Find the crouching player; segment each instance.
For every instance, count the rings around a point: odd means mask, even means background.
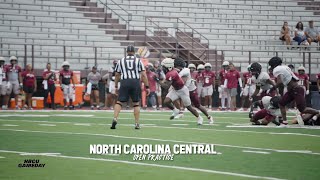
[[[281,122],[281,117],[279,117],[281,113],[280,112],[279,105],[280,97],[278,96],[270,97],[272,96],[264,96],[262,99],[262,100],[257,101],[252,104],[249,115],[250,120],[252,123],[252,125],[267,125],[271,122],[275,123],[276,125],[280,125],[279,121],[275,120],[277,119],[277,116]],[[254,115],[253,110],[255,106],[258,106],[262,109],[257,112]]]
[[[184,85],[184,83],[182,79],[174,68],[174,59],[169,58],[165,58],[161,63],[163,70],[165,74],[165,80],[163,81],[159,81],[159,83],[162,87],[167,89],[172,85],[173,88],[170,88],[169,92],[166,97],[164,101],[164,104],[166,104],[168,108],[174,111],[174,115],[179,115],[180,111],[175,109],[173,103],[171,103],[178,99],[181,99],[184,105],[197,119],[198,125],[202,125],[203,121],[202,117],[198,114],[198,113],[191,105],[191,101],[189,96],[189,92],[188,88]]]

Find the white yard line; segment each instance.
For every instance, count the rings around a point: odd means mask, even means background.
[[[6,157],[0,156],[0,160],[1,158],[5,158]]]
[[[77,135],[82,135],[95,136],[110,137],[128,139],[148,140],[152,141],[167,142],[179,143],[196,144],[206,144],[208,143],[198,142],[185,141],[166,139],[149,138],[143,137],[121,136],[117,135],[105,134],[82,133],[74,132],[65,132],[57,131],[53,132],[43,131],[37,131],[18,129],[0,129],[0,131],[6,131],[23,132],[34,133],[53,134],[58,134]],[[306,150],[283,150],[275,149],[259,148],[255,147],[239,146],[235,145],[219,144],[213,144],[216,146],[226,147],[243,149],[258,150],[266,151],[283,152],[300,153],[305,154],[320,155],[320,153],[316,153]]]
[[[44,126],[56,126],[56,124],[39,124],[37,125]]]
[[[213,170],[196,168],[177,166],[173,166],[156,164],[139,162],[128,161],[122,160],[118,160],[101,158],[97,158],[81,157],[73,156],[55,155],[47,154],[43,154],[40,156],[54,157],[58,158],[73,159],[87,160],[96,161],[100,161],[118,163],[135,165],[153,167],[163,168],[180,170],[187,171],[200,172],[205,173],[218,174],[232,176],[248,178],[264,179],[271,180],[284,180],[282,179],[272,177],[260,176],[245,174],[230,172]],[[0,150],[0,152],[11,153],[20,154],[25,153],[29,153],[27,152],[21,152],[5,150]]]
[[[270,152],[262,151],[252,151],[248,150],[244,150],[241,152],[250,153],[263,154],[272,154]]]
[[[36,155],[34,156],[41,155],[61,155],[61,153],[20,153],[21,156],[33,156]]]
[[[170,125],[177,126],[188,126],[190,124],[172,124]]]
[[[74,125],[81,126],[91,126],[91,124],[89,123],[74,123]]]
[[[270,132],[266,132],[252,131],[240,130],[222,129],[214,129],[196,128],[181,127],[171,126],[173,127],[167,126],[161,126],[150,124],[146,125],[145,126],[145,127],[152,128],[174,129],[190,130],[203,131],[208,131],[227,132],[244,133],[263,134],[268,134],[287,135],[305,136],[314,137],[320,137],[320,135],[307,134],[299,133],[288,133]],[[81,122],[68,122],[42,121],[23,120],[8,120],[0,119],[0,121],[4,121],[9,122],[7,121],[26,122],[32,122],[51,123],[60,123],[71,124],[75,123],[82,124]],[[111,124],[95,123],[91,123],[89,124],[96,125],[105,125],[107,126]],[[120,122],[119,126],[133,126],[133,124],[121,124]],[[209,126],[213,126],[211,125],[206,125]],[[143,124],[140,125],[143,126]]]
[[[2,126],[13,127],[20,126],[18,125],[8,124],[4,124]]]

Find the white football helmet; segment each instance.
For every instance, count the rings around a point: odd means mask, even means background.
[[[9,60],[12,61],[13,60],[17,60],[17,57],[15,56],[11,56]]]
[[[161,62],[161,66],[162,66],[168,69],[168,70],[172,70],[174,67],[174,59],[170,58],[166,58]]]
[[[203,70],[205,68],[203,64],[199,64],[197,68],[197,70]]]
[[[196,66],[195,65],[191,63],[191,64],[188,65],[188,68],[192,68],[196,69]]]
[[[4,57],[0,57],[0,61],[5,61],[5,58]]]
[[[62,64],[62,68],[64,66],[70,66],[70,65],[68,61],[64,61]]]
[[[228,61],[224,61],[222,65],[223,66],[229,66],[230,63]]]
[[[301,65],[298,69],[298,71],[305,71],[305,68],[302,66]]]
[[[212,65],[209,63],[205,63],[204,67],[210,67],[211,69]]]

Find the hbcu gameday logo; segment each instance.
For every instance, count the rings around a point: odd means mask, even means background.
[[[44,164],[41,164],[39,159],[25,159],[23,163],[18,164],[18,167],[23,168],[41,168],[45,167],[46,164],[42,163]]]

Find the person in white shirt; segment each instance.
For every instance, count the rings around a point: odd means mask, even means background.
[[[296,28],[294,32],[294,36],[293,40],[299,43],[297,44],[300,45],[302,44],[305,45],[309,45],[309,43],[307,43],[307,39],[304,29],[303,24],[302,22],[298,22],[296,26]]]
[[[287,124],[286,108],[285,106],[293,101],[296,103],[296,106],[300,113],[306,114],[305,113],[313,115],[313,116],[319,114],[319,111],[309,107],[306,107],[306,101],[304,95],[305,92],[303,88],[298,83],[299,79],[291,70],[288,66],[286,66],[282,65],[282,59],[278,57],[274,57],[269,60],[268,64],[270,65],[273,70],[273,75],[276,77],[277,81],[276,85],[271,88],[271,90],[276,90],[279,86],[283,85],[287,87],[287,91],[282,97],[282,98],[279,103],[282,116],[283,120],[283,124]]]

